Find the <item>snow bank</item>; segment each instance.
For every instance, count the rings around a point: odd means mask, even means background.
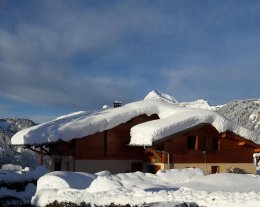
[[[188,168],[180,170],[178,169],[163,170],[159,170],[156,174],[160,179],[164,181],[170,183],[168,184],[173,184],[182,183],[187,181],[194,177],[196,177],[200,178],[200,177],[205,175],[205,172],[202,170],[198,168]]]
[[[39,206],[43,206],[56,200],[72,202],[78,204],[84,202],[99,205],[107,205],[111,203],[124,205],[126,204],[137,205],[146,203],[149,204],[155,203],[153,206],[167,206],[167,203],[158,205],[158,202],[168,202],[175,205],[184,202],[195,203],[201,206],[215,207],[232,206],[240,207],[249,206],[260,206],[260,177],[249,175],[227,174],[204,175],[202,170],[194,168],[187,168],[189,169],[160,171],[156,174],[152,174],[139,172],[131,173],[123,173],[112,175],[108,172],[99,174],[102,176],[97,176],[98,173],[92,176],[89,174],[80,176],[76,173],[66,172],[49,173],[42,177],[37,187],[37,191],[32,200],[32,204]],[[84,187],[77,184],[81,182],[84,176],[88,183]],[[76,182],[71,189],[72,182]]]
[[[233,191],[242,192],[249,192],[253,191],[256,192],[260,192],[260,180],[259,176],[244,174],[220,173],[222,174],[213,174],[202,177],[194,177],[190,179],[188,183],[183,183],[178,187],[186,187],[197,190],[211,192],[221,191],[228,192],[235,192]]]
[[[254,132],[243,127],[227,119],[215,112],[207,110],[182,107],[164,101],[154,100],[146,100],[142,101],[134,102],[121,107],[93,112],[79,112],[60,117],[58,119],[20,131],[13,136],[12,140],[12,144],[37,144],[55,142],[59,140],[68,141],[75,138],[80,138],[86,136],[112,128],[126,122],[135,117],[144,114],[148,115],[157,114],[160,119],[148,122],[134,126],[131,130],[131,140],[130,144],[135,145],[152,145],[152,142],[165,137],[200,124],[207,123],[212,125],[220,132],[231,131],[243,137],[259,143],[259,135]]]
[[[54,189],[56,190],[68,188],[83,189],[89,187],[90,183],[97,177],[95,176],[87,173],[79,172],[70,172],[54,171],[56,172],[51,172],[40,178],[37,183],[37,192],[43,189],[45,190],[50,189]]]

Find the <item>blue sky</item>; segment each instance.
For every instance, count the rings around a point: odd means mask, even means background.
[[[169,1],[143,0],[101,0],[97,1],[79,0],[44,0],[0,0],[0,117],[25,117],[41,122],[65,113],[82,110],[100,109],[105,104],[110,104],[115,100],[120,100],[125,103],[142,99],[150,90],[155,89],[170,94],[180,101],[188,101],[200,99],[208,100],[212,105],[224,103],[236,99],[260,98],[260,1],[228,0],[213,1],[209,0],[173,0]]]

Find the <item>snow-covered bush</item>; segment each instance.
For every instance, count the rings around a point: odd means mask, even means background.
[[[89,207],[93,206],[89,203],[82,202],[81,204],[78,204],[80,205],[70,202],[61,202],[55,201],[52,203],[45,206],[48,207]],[[100,205],[95,205],[95,207],[140,207],[140,205],[129,205],[131,204],[121,205],[119,203],[119,205],[112,203],[110,205],[106,205],[98,206]]]
[[[231,167],[229,168],[228,168],[226,172],[229,173],[244,174],[250,174],[243,169],[236,167]]]
[[[21,171],[22,169],[23,168],[19,165],[8,164],[2,165],[1,171],[2,170],[7,171]]]

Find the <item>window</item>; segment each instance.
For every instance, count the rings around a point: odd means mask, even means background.
[[[149,173],[153,173],[154,174],[159,170],[161,170],[161,166],[159,165],[147,165],[147,172]]]
[[[143,162],[132,162],[131,165],[131,172],[142,171],[143,171]]]
[[[54,161],[54,171],[61,171],[61,160],[59,159],[55,160]]]
[[[212,140],[212,150],[219,150],[219,138],[217,137],[213,137]]]
[[[188,149],[195,149],[196,145],[196,136],[188,136],[187,139],[187,145]]]
[[[201,146],[201,150],[204,151],[206,150],[206,137],[203,137]]]
[[[220,171],[220,167],[218,166],[211,166],[211,173],[213,174],[221,172]]]

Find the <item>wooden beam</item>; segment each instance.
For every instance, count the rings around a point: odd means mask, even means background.
[[[108,152],[108,132],[106,129],[104,132],[104,156],[107,156]]]
[[[40,165],[43,166],[44,164],[44,159],[43,146],[41,146],[40,149]]]
[[[46,151],[48,150],[43,147],[43,150],[48,156],[49,152],[50,151]]]
[[[40,155],[42,152],[44,155],[48,155],[50,154],[46,152],[44,153],[39,150],[37,150],[31,147],[31,146],[27,146],[25,147],[35,152]]]
[[[48,147],[55,151],[58,155],[62,156],[62,154],[58,149],[57,151],[56,145],[53,145]]]
[[[227,133],[225,132],[221,134],[222,139],[223,138],[226,138],[227,137]]]
[[[199,148],[199,136],[196,136],[195,146],[195,150],[198,150]]]
[[[239,147],[240,146],[243,146],[247,144],[245,143],[247,142],[242,141],[238,142]]]

